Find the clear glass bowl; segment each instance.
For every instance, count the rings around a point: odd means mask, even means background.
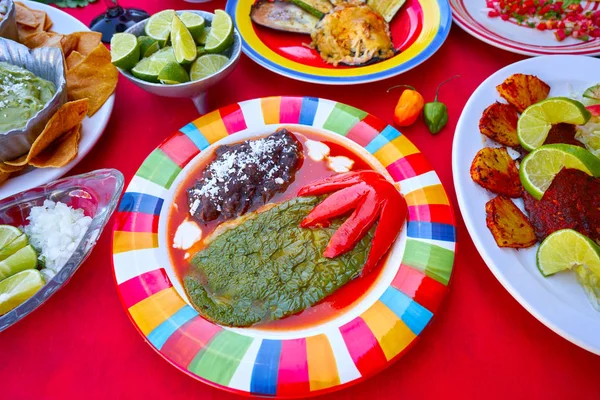
[[[117,169],[101,169],[88,173],[64,178],[42,186],[11,196],[0,201],[0,223],[16,226],[22,226],[27,224],[27,218],[32,207],[42,205],[45,199],[62,202],[74,208],[80,208],[84,210],[85,215],[92,217],[91,224],[75,251],[68,261],[56,275],[39,291],[32,297],[18,307],[0,317],[0,332],[7,328],[27,315],[42,304],[68,281],[79,267],[86,260],[116,207],[123,189],[124,177]]]

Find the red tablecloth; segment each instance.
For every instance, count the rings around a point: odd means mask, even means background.
[[[438,136],[431,136],[421,122],[403,131],[429,158],[451,198],[458,220],[458,247],[453,280],[446,302],[417,345],[394,365],[365,382],[327,397],[332,399],[375,398],[427,399],[438,398],[600,399],[600,358],[564,340],[540,323],[512,298],[493,276],[476,251],[458,211],[451,170],[451,148],[454,129],[465,102],[478,85],[494,71],[523,57],[481,43],[454,26],[448,40],[434,56],[411,72],[387,81],[359,86],[321,86],[293,81],[267,71],[244,56],[235,72],[211,94],[211,105],[216,108],[247,99],[273,95],[290,95],[322,97],[347,103],[376,115],[390,124],[398,93],[386,94],[388,86],[403,83],[413,85],[428,99],[433,98],[437,82],[459,73],[463,77],[441,90],[441,98],[449,107],[450,123]],[[157,399],[166,398],[233,399],[237,396],[215,389],[186,376],[160,357],[142,338],[131,323],[119,301],[112,275],[110,227],[100,239],[92,255],[67,285],[44,305],[22,321],[0,334],[0,399]],[[125,79],[120,79],[112,118],[103,137],[85,159],[71,172],[75,174],[110,166],[121,170],[128,181],[148,154],[167,136],[198,116],[191,101],[156,97],[139,89]],[[196,5],[179,0],[122,0],[124,6],[141,6],[151,13],[167,8],[183,9],[200,8],[211,11],[225,6],[222,0]],[[86,8],[67,11],[87,24],[104,8],[99,2]]]

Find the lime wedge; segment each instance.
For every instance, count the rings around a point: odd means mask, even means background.
[[[214,74],[220,70],[226,65],[229,60],[226,56],[220,55],[209,54],[199,57],[192,65],[190,71],[190,77],[192,81],[200,80]]]
[[[148,36],[137,36],[138,43],[140,47],[140,54],[142,58],[147,57],[154,53],[160,49],[160,45],[158,41]]]
[[[197,14],[189,12],[182,12],[179,17],[191,34],[194,39],[200,38],[204,33],[205,21],[203,17]]]
[[[537,266],[543,276],[548,276],[564,270],[571,269],[578,266],[584,266],[596,275],[600,276],[600,246],[596,245],[592,240],[576,231],[569,229],[563,229],[555,232],[548,236],[541,244],[538,249],[536,257]]]
[[[131,71],[134,76],[140,79],[150,82],[158,83],[158,76],[164,67],[171,62],[176,62],[174,52],[172,47],[165,47],[149,57],[142,59]]]
[[[31,245],[27,245],[16,252],[4,260],[0,261],[0,280],[7,278],[17,273],[27,269],[32,269],[37,267],[38,255]]]
[[[13,226],[9,225],[0,225],[0,249],[2,249],[9,244],[22,235],[22,231]]]
[[[195,42],[191,34],[177,15],[175,15],[172,21],[171,36],[171,40],[176,60],[179,63],[192,63],[196,58],[197,51]]]
[[[229,15],[224,10],[215,10],[215,15],[212,21],[210,31],[206,40],[205,49],[207,53],[218,53],[222,52],[232,45],[234,36],[233,31],[233,22]]]
[[[4,280],[0,281],[0,315],[5,314],[17,307],[31,297],[43,287],[45,283],[39,271],[34,269],[29,269],[18,273]]]
[[[196,38],[195,39],[196,43],[203,46],[206,44],[207,39],[210,32],[210,27],[205,27],[200,35]]]
[[[529,107],[523,112],[518,121],[517,132],[522,147],[531,152],[543,144],[553,124],[566,123],[581,125],[585,124],[592,116],[582,103],[568,98],[560,97],[557,97],[544,100]]]
[[[525,189],[535,198],[540,200],[556,175],[564,168],[577,169],[593,176],[600,176],[600,159],[587,150],[578,146],[563,144],[552,144],[542,146],[532,152],[525,157],[520,166],[520,179]]]
[[[168,40],[171,29],[171,25],[173,18],[175,15],[175,11],[170,9],[162,11],[150,17],[145,27],[145,33],[152,38],[161,42],[164,43]]]
[[[583,265],[579,265],[575,267],[575,270],[578,282],[582,285],[589,300],[593,307],[598,311],[600,311],[600,275],[594,273],[590,269]]]
[[[22,248],[29,244],[28,238],[26,234],[22,234],[8,244],[4,246],[0,249],[0,261],[5,259],[15,253]]]
[[[590,99],[596,100],[600,100],[600,84],[588,88],[583,94],[583,97]]]
[[[181,65],[176,62],[170,62],[162,69],[158,76],[159,81],[164,84],[177,84],[187,82],[189,81],[189,76],[187,72]]]
[[[140,58],[140,45],[137,39],[133,34],[125,33],[117,33],[113,35],[110,43],[111,47],[111,60],[112,64],[121,69],[129,70],[136,65]]]

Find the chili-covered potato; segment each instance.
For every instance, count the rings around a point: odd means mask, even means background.
[[[496,102],[485,109],[479,122],[479,129],[482,134],[499,143],[505,146],[515,147],[520,145],[517,133],[518,112],[513,105]]]
[[[498,196],[486,203],[486,225],[491,232],[496,242],[499,247],[520,248],[527,248],[533,246],[537,241],[534,229],[528,218],[508,197],[502,196]]]
[[[475,157],[471,166],[470,173],[473,180],[481,186],[494,193],[504,195],[510,197],[520,197],[522,193],[522,187],[517,167],[515,162],[510,156],[505,148],[495,148],[487,147],[480,150]]]
[[[523,112],[526,108],[547,98],[551,87],[535,76],[523,74],[514,74],[508,78],[501,84],[496,87],[501,97],[514,106],[519,112]]]

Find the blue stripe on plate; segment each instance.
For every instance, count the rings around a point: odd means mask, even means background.
[[[172,316],[150,332],[147,338],[156,348],[160,350],[168,338],[178,329],[187,322],[198,315],[196,311],[188,305],[186,305],[180,309]]]
[[[189,123],[179,130],[185,135],[195,144],[198,149],[203,150],[207,148],[210,144],[206,138],[202,134],[199,130],[193,123]]]
[[[265,339],[263,340],[260,348],[253,368],[250,387],[252,393],[267,395],[275,395],[276,391],[278,374],[278,370],[282,345],[281,341]]]
[[[455,230],[454,226],[447,224],[426,222],[424,221],[408,221],[407,236],[414,238],[431,239],[451,242],[455,241]]]
[[[146,194],[133,192],[126,192],[123,197],[119,205],[118,211],[123,212],[137,212],[145,214],[159,215],[163,204],[163,199]]]
[[[372,154],[381,149],[386,144],[400,136],[401,136],[401,133],[390,125],[388,125],[382,130],[380,134],[375,137],[365,148],[369,152]]]
[[[433,314],[428,310],[423,307],[404,294],[393,287],[389,287],[379,299],[390,309],[418,336],[430,320]]]
[[[318,99],[310,97],[304,97],[302,101],[302,105],[301,112],[299,120],[299,124],[310,126],[312,126],[314,122],[314,118],[318,107]]]

